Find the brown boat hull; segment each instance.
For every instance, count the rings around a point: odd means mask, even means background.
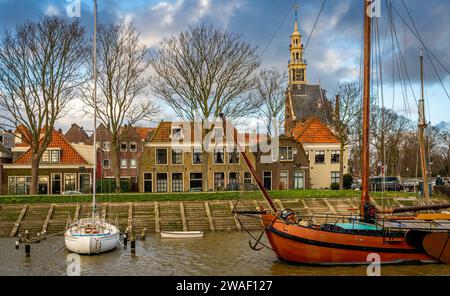
[[[380,255],[380,264],[415,263],[419,262],[426,263],[436,262],[437,261],[422,250],[417,249],[409,244],[404,237],[396,237],[392,239],[377,235],[353,234],[323,230],[319,228],[306,227],[295,224],[286,224],[278,219],[274,222],[274,216],[270,214],[262,215],[268,239],[274,251],[278,257],[285,261],[304,264],[339,265],[367,264],[373,261],[368,261],[368,256],[374,253]]]

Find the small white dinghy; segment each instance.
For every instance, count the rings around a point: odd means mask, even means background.
[[[204,232],[202,231],[162,231],[161,233],[161,237],[164,238],[200,238],[204,236]]]
[[[86,219],[82,219],[70,226],[65,233],[65,245],[68,250],[80,254],[97,254],[109,251],[115,249],[119,241],[120,233],[117,227],[98,218],[90,218]]]

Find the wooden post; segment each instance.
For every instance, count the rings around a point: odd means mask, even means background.
[[[55,205],[56,204],[51,204],[50,208],[49,208],[47,216],[42,228],[41,232],[44,233],[48,232],[47,231],[47,228],[52,215],[54,211]]]
[[[332,213],[333,214],[337,214],[337,212],[333,206],[332,205],[327,198],[325,198],[323,199],[325,203]]]
[[[256,200],[253,201],[253,202],[256,210],[258,211],[262,210],[261,209],[258,204]],[[261,224],[264,229],[264,226],[265,228],[264,223],[261,218]]]
[[[154,205],[155,222],[155,232],[159,232],[161,231],[160,224],[159,207],[159,206],[158,202],[155,202]]]
[[[205,202],[205,206],[206,212],[208,219],[210,228],[213,233],[215,230],[215,228],[213,220],[210,209],[209,204],[208,202]]]
[[[242,228],[239,222],[239,221],[235,215],[233,213],[233,217],[235,222],[236,227],[240,232],[242,229]],[[233,202],[231,201],[229,201],[230,210],[233,211],[234,207]]]
[[[105,220],[106,220],[106,217],[108,205],[109,204],[105,203],[103,204],[102,213],[102,219]]]
[[[74,217],[74,221],[75,221],[79,220],[80,206],[80,205],[78,202],[77,205]]]
[[[302,202],[303,206],[308,214],[308,215],[312,217],[311,218],[312,222],[315,224],[317,223],[316,219],[313,217],[313,213],[309,207],[303,199],[301,199],[301,204]]]
[[[188,231],[187,221],[186,218],[184,206],[183,202],[180,202],[179,204],[180,208],[181,218],[183,226],[183,231]]]
[[[399,207],[403,207],[405,206],[401,204],[397,199],[393,198],[393,200]]]
[[[285,209],[285,208],[281,200],[280,199],[276,199],[275,201],[280,208],[281,209]]]
[[[133,228],[133,203],[129,202],[131,203],[128,203],[129,207],[128,212],[128,228],[131,232]]]
[[[15,223],[10,235],[12,237],[16,236],[21,223],[28,209],[28,205],[24,205],[21,211],[21,212],[18,217],[16,222]]]

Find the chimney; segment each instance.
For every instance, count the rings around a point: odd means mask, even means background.
[[[62,133],[62,129],[60,127],[58,130],[59,133]]]

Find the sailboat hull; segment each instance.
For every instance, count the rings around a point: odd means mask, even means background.
[[[411,263],[429,263],[436,262],[436,260],[424,252],[408,244],[404,237],[397,237],[389,239],[381,235],[366,235],[323,230],[319,228],[301,226],[296,224],[286,224],[277,219],[273,223],[275,216],[268,214],[262,216],[268,239],[274,251],[278,257],[285,261],[304,264],[337,265],[348,265],[367,264],[372,261],[370,254],[378,255],[382,264]]]

